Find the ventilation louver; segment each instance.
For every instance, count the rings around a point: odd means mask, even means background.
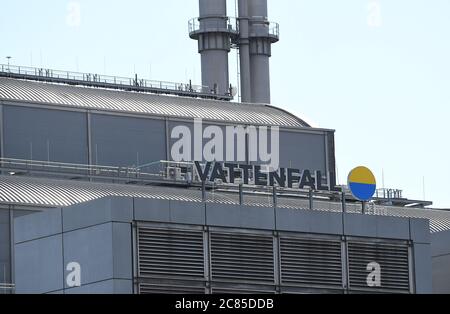
[[[230,234],[211,232],[211,265],[212,279],[217,280],[249,282],[264,284],[274,284],[274,270],[273,237],[270,235]]]
[[[349,271],[350,289],[365,288],[369,288],[381,290],[395,290],[399,292],[410,292],[409,267],[409,257],[408,246],[405,244],[377,243],[355,242],[349,241],[348,246]],[[366,269],[369,264],[374,262],[379,264],[381,268],[381,287],[369,287],[367,281],[368,276],[372,271]]]
[[[204,257],[203,232],[195,230],[171,229],[161,229],[142,227],[138,227],[138,244],[139,256],[138,260],[140,277],[154,278],[155,277],[191,279],[204,279]]]
[[[303,238],[296,238],[280,237],[280,243],[281,265],[281,281],[283,285],[323,286],[330,288],[342,288],[342,272],[341,249],[341,242],[339,241]]]

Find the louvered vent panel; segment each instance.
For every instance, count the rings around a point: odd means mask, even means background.
[[[348,242],[349,270],[350,288],[369,288],[367,282],[367,276],[371,273],[367,269],[368,264],[374,262],[378,263],[381,268],[381,289],[397,290],[405,292],[409,292],[409,261],[408,246],[388,243],[376,243]]]
[[[139,293],[142,294],[205,294],[205,288],[198,286],[174,286],[160,285],[141,283],[139,286]]]
[[[275,291],[270,290],[266,290],[260,289],[262,290],[247,288],[249,289],[241,288],[213,288],[212,290],[212,294],[247,294],[247,295],[251,294],[255,295],[260,294],[275,294]]]
[[[291,285],[310,285],[327,286],[333,288],[338,288],[342,287],[342,272],[341,249],[341,242],[339,241],[302,238],[292,238],[280,237],[280,243],[281,265],[281,278],[282,284]]]
[[[144,277],[152,277],[156,276],[169,277],[185,277],[188,279],[204,279],[204,258],[203,235],[201,231],[192,230],[170,229],[159,229],[153,228],[141,227],[138,229],[139,265],[139,276]]]
[[[274,278],[273,236],[236,234],[232,235],[212,232],[211,235],[211,258],[212,280],[231,280],[243,282],[264,283],[274,284]]]

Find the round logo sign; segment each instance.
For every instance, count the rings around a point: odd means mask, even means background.
[[[348,186],[353,196],[357,199],[361,201],[366,201],[370,200],[373,196],[376,190],[376,181],[375,177],[371,171],[367,168],[362,166],[356,168],[351,171],[348,177]]]

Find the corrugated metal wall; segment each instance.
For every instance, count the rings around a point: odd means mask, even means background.
[[[365,239],[320,235],[311,235],[294,233],[220,228],[197,226],[184,226],[161,224],[137,223],[136,228],[136,291],[140,293],[297,293],[320,292],[335,293],[370,292],[379,293],[388,292],[409,293],[414,291],[411,282],[410,244],[406,242],[375,239]],[[367,278],[371,271],[366,268],[374,261],[381,266],[381,286],[368,287]]]

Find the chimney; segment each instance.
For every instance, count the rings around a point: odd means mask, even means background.
[[[248,2],[250,50],[250,67],[251,89],[251,103],[262,103],[269,104],[271,100],[270,97],[270,74],[269,59],[271,56],[271,44],[277,42],[279,39],[278,24],[268,22],[268,11],[267,0],[246,0]]]
[[[201,56],[202,85],[208,86],[209,90],[221,95],[229,94],[229,74],[228,55],[231,45],[231,35],[232,31],[227,14],[226,0],[199,0],[200,16],[190,21],[189,26],[190,38],[198,40],[198,50]]]
[[[241,100],[243,102],[252,102],[251,90],[250,59],[250,37],[249,39],[250,29],[248,7],[248,0],[239,0],[238,5],[238,10],[239,36],[238,45],[240,60],[240,78]]]
[[[277,23],[269,22],[267,0],[238,0],[238,7],[239,13],[237,25],[232,24],[226,14],[226,0],[200,0],[200,17],[190,21],[189,26],[190,38],[198,40],[199,53],[201,54],[202,84],[222,95],[229,93],[228,53],[231,47],[239,49],[240,57],[240,77],[242,102],[261,103],[270,104],[270,74],[269,59],[271,55],[271,45],[279,40],[279,27]]]

